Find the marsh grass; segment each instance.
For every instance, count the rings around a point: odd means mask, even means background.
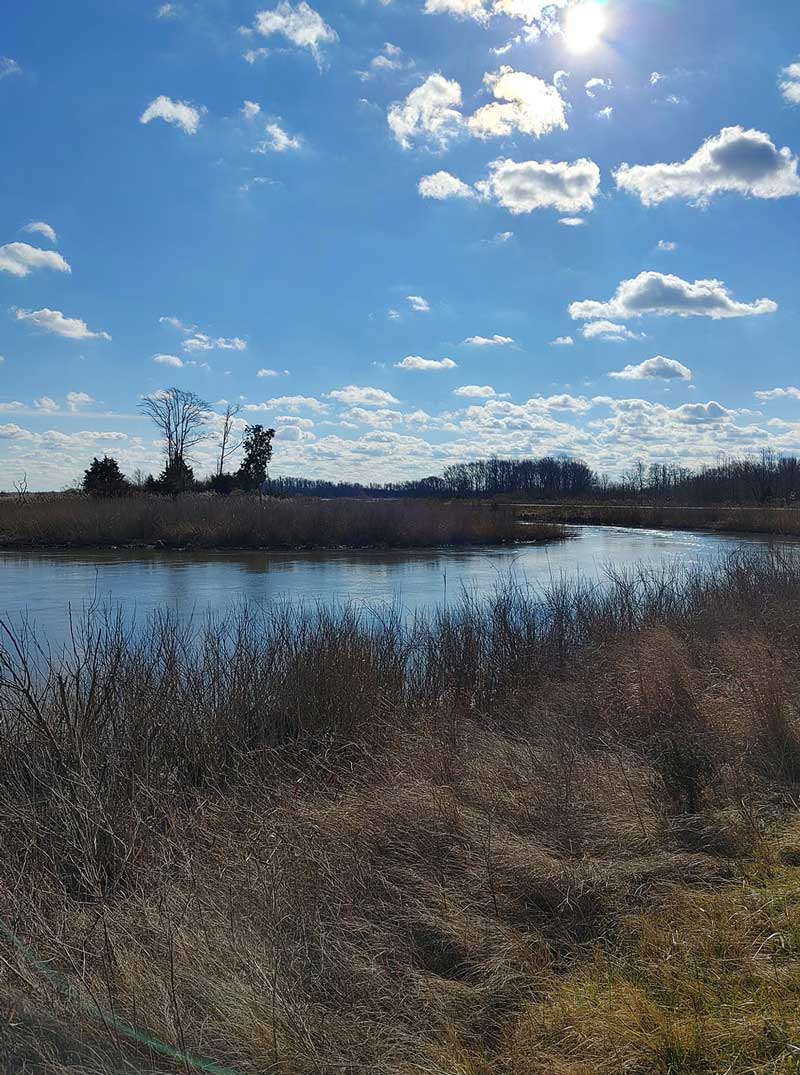
[[[264,499],[253,496],[218,497],[210,494],[188,494],[180,497],[140,496],[112,499],[95,499],[79,496],[32,497],[24,501],[8,497],[0,499],[0,547],[31,546],[142,546],[238,548],[424,547],[475,544],[500,544],[518,541],[556,540],[565,536],[562,527],[551,523],[521,526],[511,507],[482,502],[427,500],[366,500]]]
[[[536,522],[612,525],[636,528],[651,528],[689,530],[711,530],[720,532],[772,534],[782,536],[800,536],[800,511],[797,507],[743,506],[732,507],[723,505],[698,507],[673,505],[661,505],[572,503],[560,505],[518,505],[521,517]]]
[[[773,833],[794,808],[800,671],[796,639],[800,562],[777,556],[730,558],[714,574],[665,570],[613,577],[605,587],[564,583],[543,594],[508,587],[487,601],[471,599],[415,622],[357,611],[280,608],[191,625],[159,617],[133,631],[109,613],[77,622],[69,650],[49,655],[30,637],[5,633],[0,664],[0,922],[73,988],[67,996],[10,945],[0,940],[0,1055],[9,1070],[57,1073],[191,1070],[120,1033],[119,1025],[238,1072],[481,1075],[509,1073],[788,1071],[795,1031],[797,918],[791,836],[778,848]]]

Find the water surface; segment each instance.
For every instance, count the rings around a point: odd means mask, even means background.
[[[601,580],[610,566],[615,570],[677,561],[688,566],[707,563],[728,550],[769,545],[769,538],[590,526],[580,526],[570,540],[544,545],[423,550],[174,552],[155,550],[54,551],[0,551],[0,614],[18,623],[23,616],[36,626],[38,635],[57,645],[66,638],[70,612],[79,614],[90,605],[118,605],[141,620],[154,610],[171,610],[182,616],[224,612],[241,605],[262,606],[274,601],[341,603],[352,601],[375,609],[391,605],[413,614],[457,599],[463,589],[486,595],[511,577],[520,583],[540,587],[565,574]]]

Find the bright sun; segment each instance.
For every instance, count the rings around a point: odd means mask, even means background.
[[[576,52],[582,52],[590,50],[598,44],[606,25],[605,15],[598,3],[593,0],[588,0],[572,7],[567,11],[564,24],[564,33],[567,45],[570,50]]]

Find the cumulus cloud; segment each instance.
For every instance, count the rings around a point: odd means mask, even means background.
[[[255,30],[265,38],[278,33],[296,47],[309,50],[319,66],[322,62],[322,47],[334,43],[338,40],[338,35],[308,3],[303,0],[294,7],[286,0],[282,0],[274,10],[258,12],[255,17]]]
[[[659,355],[635,365],[627,365],[622,370],[609,372],[608,376],[614,379],[625,380],[677,380],[692,381],[692,371],[680,362]]]
[[[254,152],[264,154],[272,152],[281,153],[300,150],[303,144],[302,139],[298,136],[289,135],[281,126],[279,122],[273,121],[265,125],[266,139],[255,148]]]
[[[152,361],[158,364],[165,365],[176,368],[183,368],[185,362],[178,356],[167,354],[156,354],[152,356]]]
[[[52,413],[60,410],[59,405],[53,398],[46,396],[42,396],[34,401],[34,409],[48,413]]]
[[[387,122],[397,142],[405,149],[410,149],[415,142],[429,142],[443,149],[456,136],[461,128],[463,118],[460,111],[462,96],[461,86],[457,81],[448,79],[438,73],[431,75],[419,86],[412,90],[404,100],[390,105],[387,115]]]
[[[564,336],[559,336],[551,341],[551,346],[570,346],[574,345],[574,340],[572,336],[568,335]]]
[[[268,368],[262,368],[257,371],[256,377],[261,378],[271,378],[289,374],[288,370],[280,371]]]
[[[721,281],[710,279],[698,280],[692,283],[673,275],[650,271],[621,282],[612,298],[606,302],[591,300],[573,302],[568,309],[574,320],[595,320],[605,318],[617,318],[624,319],[648,315],[689,317],[702,316],[716,320],[773,313],[779,308],[775,302],[765,297],[750,303],[738,302],[732,298],[729,291]]]
[[[424,297],[416,295],[407,295],[407,300],[413,311],[417,312],[426,313],[430,311],[430,306],[428,302]]]
[[[82,319],[66,317],[61,311],[44,308],[39,310],[29,311],[17,308],[14,312],[17,320],[29,323],[43,330],[62,337],[77,340],[102,339],[110,341],[111,337],[106,331],[91,331]]]
[[[246,341],[238,337],[230,338],[212,338],[203,333],[195,332],[191,337],[183,341],[182,346],[183,350],[190,353],[204,351],[221,350],[244,351],[247,347]]]
[[[195,333],[197,330],[196,326],[188,325],[178,318],[173,316],[162,316],[158,318],[160,324],[166,324],[176,329],[186,335]]]
[[[375,406],[382,407],[388,404],[396,404],[400,402],[390,393],[374,387],[361,387],[353,385],[348,385],[341,389],[331,391],[327,396],[337,402],[350,406]]]
[[[528,213],[538,209],[553,209],[560,212],[572,214],[591,210],[600,184],[600,171],[596,163],[587,159],[581,159],[573,163],[561,162],[514,161],[501,158],[489,164],[490,177],[476,186],[485,197],[493,200],[514,214]]]
[[[486,337],[478,335],[469,337],[464,340],[463,344],[476,347],[487,347],[511,345],[515,342],[513,338],[504,336],[495,333],[492,337]]]
[[[471,19],[484,24],[493,16],[499,15],[520,20],[525,24],[525,40],[533,40],[543,32],[555,32],[557,28],[557,10],[567,5],[571,0],[426,0],[424,9],[426,14],[448,14],[460,19]]]
[[[324,413],[328,407],[315,398],[299,395],[287,395],[270,399],[262,403],[254,404],[245,404],[242,409],[251,412],[277,410],[308,410],[314,413]]]
[[[0,79],[21,73],[22,69],[18,62],[9,57],[0,57]]]
[[[735,416],[737,412],[726,408],[714,400],[705,403],[685,404],[675,409],[672,413],[679,421],[689,424],[697,424],[714,423],[729,420]]]
[[[580,217],[563,217],[559,219],[558,223],[564,226],[571,227],[578,227],[583,226],[586,222],[584,218]]]
[[[515,71],[506,65],[494,73],[487,73],[484,77],[484,84],[490,89],[497,101],[479,108],[467,121],[468,130],[475,136],[483,139],[500,136],[507,136],[515,131],[539,137],[557,128],[567,129],[566,114],[566,105],[557,88],[527,73]]]
[[[754,393],[755,398],[762,402],[766,402],[781,399],[800,399],[800,389],[793,386],[789,386],[784,388],[775,388],[768,390],[761,390]]]
[[[641,338],[638,334],[634,333],[624,325],[605,320],[593,321],[582,326],[582,335],[587,339],[599,339],[614,342],[622,342],[628,340],[633,340]]]
[[[594,77],[585,82],[585,91],[587,96],[592,99],[596,98],[601,91],[607,91],[611,89],[612,85],[611,81],[598,77]]]
[[[78,392],[72,391],[67,393],[65,398],[68,409],[72,412],[77,412],[82,408],[95,402],[94,398],[90,395],[84,392]]]
[[[673,241],[663,240],[659,240],[657,244],[657,250],[664,252],[675,252],[678,248],[678,244]]]
[[[610,120],[613,114],[614,110],[612,106],[606,106],[595,113],[595,117],[599,119]]]
[[[488,13],[483,0],[426,0],[424,8],[425,13],[430,15],[437,14],[449,14],[461,19],[471,18],[481,22],[486,22],[488,18]]]
[[[613,174],[618,187],[635,195],[647,206],[657,205],[669,199],[680,198],[702,205],[718,194],[729,192],[765,199],[774,199],[800,194],[800,176],[798,172],[798,160],[787,146],[779,150],[767,134],[754,129],[746,130],[739,125],[721,129],[719,135],[710,138],[686,161],[680,163],[631,166],[625,163]]]
[[[444,200],[452,198],[472,199],[477,196],[473,188],[458,178],[445,171],[439,171],[433,174],[424,176],[419,180],[418,187],[419,194],[423,197],[438,200]]]
[[[780,86],[781,92],[784,98],[788,103],[793,104],[800,105],[800,62],[796,62],[784,68],[782,72],[782,80]]]
[[[57,236],[53,227],[48,223],[41,221],[34,221],[26,225],[21,229],[28,234],[40,234],[53,244],[57,243]]]
[[[370,60],[367,70],[355,72],[362,81],[366,81],[383,72],[393,72],[402,70],[414,64],[405,60],[402,48],[386,41],[381,51]]]
[[[21,242],[15,242],[0,246],[0,271],[20,277],[27,277],[34,269],[47,268],[56,271],[70,273],[71,268],[67,261],[55,251],[43,250]]]
[[[495,399],[507,398],[509,394],[498,394],[492,386],[486,385],[464,385],[454,390],[453,394],[459,397],[466,398]]]
[[[186,134],[193,135],[197,133],[205,108],[183,101],[176,101],[166,96],[162,95],[150,102],[140,117],[140,124],[149,124],[153,119],[158,119],[181,128]]]
[[[261,108],[258,103],[248,100],[244,100],[241,110],[241,113],[246,120],[252,120],[261,112]]]
[[[438,360],[427,359],[420,356],[408,356],[394,364],[396,368],[406,370],[418,370],[431,371],[448,370],[457,368],[457,363],[449,358]]]

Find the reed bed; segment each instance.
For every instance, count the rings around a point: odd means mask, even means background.
[[[491,1075],[788,1071],[798,1031],[800,916],[793,880],[800,834],[773,836],[795,808],[800,772],[799,560],[777,555],[730,558],[712,572],[650,571],[610,578],[604,587],[563,583],[542,594],[511,587],[410,623],[391,612],[286,607],[184,625],[162,615],[134,628],[109,611],[79,620],[68,649],[52,655],[30,634],[5,628],[0,660],[0,1059],[8,1071],[108,1075],[196,1070],[297,1075]]]
[[[551,522],[522,527],[515,517],[513,509],[484,502],[401,500],[388,501],[291,499],[282,500],[243,496],[221,498],[213,495],[189,494],[179,497],[144,496],[99,500],[76,496],[0,500],[0,547],[37,546],[101,547],[136,546],[239,548],[431,547],[444,545],[499,544],[517,541],[552,541],[564,537],[563,528]]]
[[[623,527],[687,530],[709,530],[721,532],[771,534],[790,537],[800,536],[800,508],[768,506],[701,506],[572,503],[561,505],[533,505],[519,506],[520,517],[535,523],[543,522],[625,526]]]

